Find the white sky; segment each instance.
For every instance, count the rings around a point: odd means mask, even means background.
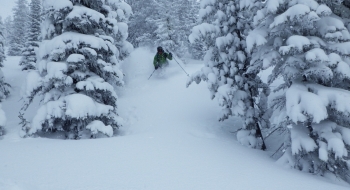
[[[0,0],[0,15],[4,20],[7,16],[12,15],[12,9],[15,4],[16,0]]]

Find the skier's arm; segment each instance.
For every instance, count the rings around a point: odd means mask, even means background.
[[[153,63],[156,70],[158,69],[159,65],[157,59],[157,54],[154,58],[154,59]]]
[[[156,67],[158,65],[157,60],[157,54],[154,58],[153,65],[154,63],[154,67]]]

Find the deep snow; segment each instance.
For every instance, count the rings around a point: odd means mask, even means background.
[[[65,140],[41,138],[27,138],[23,139],[19,137],[18,113],[21,105],[19,94],[25,76],[18,65],[19,57],[8,57],[3,69],[6,79],[12,86],[12,94],[3,104],[3,108],[7,115],[8,122],[6,128],[6,134],[0,141],[0,190],[99,190],[120,189],[137,190],[141,189],[154,190],[176,189],[187,190],[230,190],[234,189],[241,190],[269,190],[273,189],[294,190],[305,189],[309,190],[350,189],[348,186],[339,182],[289,169],[283,168],[275,163],[269,156],[274,150],[264,152],[247,148],[237,143],[235,139],[235,134],[231,133],[240,122],[232,120],[224,122],[218,122],[220,108],[215,100],[210,100],[209,93],[204,83],[186,88],[187,77],[175,61],[171,61],[169,68],[161,73],[156,72],[151,78],[147,80],[153,70],[152,64],[154,53],[144,49],[136,49],[124,65],[126,85],[123,89],[118,89],[119,99],[119,113],[125,120],[125,125],[119,131],[117,137],[86,140]],[[191,74],[199,70],[202,66],[199,61],[191,61],[186,65],[182,65],[187,72]],[[32,105],[27,116],[32,118],[38,106]]]

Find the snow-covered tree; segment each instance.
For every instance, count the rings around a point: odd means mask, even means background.
[[[158,28],[154,31],[156,35],[156,40],[155,38],[154,44],[157,46],[161,46],[169,51],[176,53],[178,55],[180,55],[181,45],[177,29],[180,25],[179,18],[178,13],[177,15],[178,1],[176,0],[159,0],[155,9],[157,12],[157,14],[153,15],[153,19],[152,21]]]
[[[4,26],[3,35],[5,39],[4,38],[4,43],[6,47],[8,46],[10,39],[11,35],[12,25],[13,21],[11,16],[7,16],[4,20],[3,25],[4,23]]]
[[[266,95],[269,89],[262,82],[258,76],[259,70],[249,67],[250,58],[247,56],[245,36],[249,30],[249,19],[254,11],[251,7],[255,7],[254,1],[247,2],[243,0],[241,1],[219,0],[203,0],[201,3],[200,18],[201,24],[194,27],[190,36],[191,43],[198,41],[203,41],[208,48],[204,59],[205,67],[192,76],[188,83],[206,81],[213,99],[216,98],[223,109],[220,121],[225,120],[232,116],[242,117],[243,123],[242,129],[237,133],[238,141],[247,146],[266,149],[264,142],[258,143],[257,139],[262,138],[261,128],[268,124],[264,119],[264,113],[266,110]]]
[[[184,0],[176,2],[178,3],[177,14],[179,18],[179,24],[177,27],[176,31],[176,35],[179,36],[179,41],[181,48],[182,49],[178,52],[182,55],[189,51],[191,45],[188,39],[188,38],[191,33],[191,29],[198,24],[198,20],[199,4],[200,3],[195,0]]]
[[[252,67],[265,69],[273,66],[273,70],[269,78],[270,84],[280,77],[284,78],[280,85],[274,89],[274,93],[271,97],[271,106],[274,110],[271,121],[274,126],[286,129],[290,135],[285,144],[285,154],[279,161],[301,170],[317,174],[332,173],[346,181],[350,181],[349,165],[350,131],[349,119],[350,113],[350,94],[349,90],[350,68],[349,50],[350,44],[350,35],[341,18],[333,13],[331,8],[324,3],[330,4],[332,1],[320,0],[293,0],[289,1],[267,0],[262,9],[258,11],[254,18],[255,30],[251,32],[247,38],[248,49],[252,54],[253,58],[251,62]]]
[[[153,0],[142,0],[144,1],[136,0],[129,0],[128,2],[132,8],[134,10],[138,10],[133,12],[135,13],[131,16],[129,24],[129,40],[135,47],[146,46],[152,46],[154,45],[154,41],[156,38],[156,36],[154,32],[157,28],[157,26],[152,22],[151,21],[152,16],[157,13],[155,12],[154,7],[156,7],[156,2]]]
[[[170,51],[171,51],[182,57],[187,52],[189,47],[188,36],[190,33],[190,29],[195,25],[198,11],[198,2],[195,0],[143,0],[145,1],[129,0],[130,4],[135,12],[130,21],[130,40],[136,47],[143,46],[162,46]]]
[[[23,56],[20,62],[20,64],[22,68],[22,70],[28,70],[35,69],[36,55],[36,50],[38,49],[39,45],[39,38],[41,30],[40,26],[41,22],[41,0],[32,0],[29,6],[30,7],[29,22],[29,29],[26,36],[27,36],[26,42],[22,55]]]
[[[5,29],[2,21],[2,19],[0,16],[0,66],[2,66],[3,60],[4,62],[6,55],[5,57],[4,46],[5,42],[4,44],[5,39],[3,34],[4,34]]]
[[[4,43],[5,39],[4,38],[5,28],[3,20],[1,16],[0,17],[0,32],[2,37],[2,41],[0,42]]]
[[[2,65],[6,57],[5,55],[4,46],[5,43],[4,42],[5,40],[3,35],[4,29],[4,28],[1,17],[0,18],[0,68],[2,68],[4,66]],[[4,82],[4,76],[1,70],[0,71],[0,102],[2,102],[5,97],[9,94],[9,88],[8,90],[9,85],[8,84]],[[6,119],[4,111],[1,108],[1,103],[0,106],[0,136],[3,135],[3,128],[6,122]]]
[[[188,39],[188,38],[192,31],[192,28],[197,25],[200,24],[198,14],[200,9],[200,5],[199,1],[193,0],[186,0],[188,1],[183,1],[182,4],[180,11],[180,33],[181,40],[184,45],[187,49],[188,53],[190,53],[194,59],[203,59],[206,51],[202,45],[202,43],[190,43]]]
[[[182,58],[189,49],[189,44],[188,37],[190,33],[190,29],[196,24],[197,15],[196,14],[196,6],[197,2],[193,0],[158,0],[155,7],[156,12],[150,20],[152,23],[158,27],[154,32],[157,35],[153,43],[157,46],[161,46],[170,51],[176,54]]]
[[[5,34],[4,36],[5,32],[5,28],[3,20],[1,16],[0,17],[0,31],[2,38],[1,36],[2,40],[1,38],[2,41],[1,42],[3,47],[6,46],[4,45],[6,40],[5,39]],[[5,56],[4,54],[3,56]]]
[[[25,110],[32,101],[34,97],[42,95],[42,105],[30,124],[23,127],[23,136],[31,135],[39,131],[46,132],[65,131],[67,138],[79,139],[83,133],[90,133],[92,138],[99,134],[112,136],[115,129],[122,125],[122,121],[117,112],[117,95],[114,88],[123,85],[123,74],[119,68],[120,61],[118,59],[121,51],[114,45],[122,42],[117,42],[113,39],[123,40],[127,32],[127,25],[121,21],[125,13],[116,8],[124,1],[116,0],[46,0],[45,6],[47,11],[46,18],[43,24],[42,34],[45,40],[39,46],[37,66],[38,71],[32,71],[28,73],[25,95],[26,101],[23,109]]]
[[[203,60],[206,52],[208,49],[208,47],[206,47],[204,42],[200,41],[197,38],[197,40],[191,43],[190,44],[189,48],[189,52],[194,59],[199,60]]]
[[[28,10],[27,1],[25,0],[17,0],[15,6],[13,10],[14,11],[13,20],[9,42],[9,44],[8,55],[13,56],[18,56],[22,55],[22,52],[25,46],[26,40],[26,35],[28,24]]]
[[[119,51],[118,58],[121,60],[125,59],[132,52],[134,48],[132,44],[128,41],[127,42],[128,34],[128,26],[127,24],[131,15],[133,14],[131,6],[123,0],[109,0],[105,2],[112,8],[114,14],[110,14],[109,17],[112,18],[116,19],[118,22],[117,27],[118,25],[118,31],[113,37],[115,41],[115,44]]]

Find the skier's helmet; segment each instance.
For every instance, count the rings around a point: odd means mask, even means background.
[[[162,47],[160,46],[158,47],[157,48],[158,53],[159,52],[163,52],[164,51]]]

